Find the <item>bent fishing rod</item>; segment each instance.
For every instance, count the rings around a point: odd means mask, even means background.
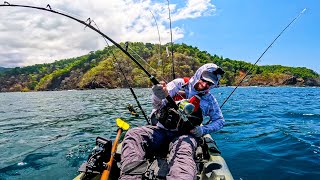
[[[289,23],[278,35],[265,50],[259,57],[253,65],[249,70],[250,71],[247,71],[245,75],[233,90],[229,95],[224,101],[220,107],[220,109],[221,109],[231,96],[240,85],[247,76],[251,71],[256,64],[257,64],[264,55],[275,42],[284,32],[287,28],[303,14],[306,10],[306,8],[304,9]],[[212,121],[210,120],[205,124],[208,124]]]
[[[118,48],[132,60],[149,78],[151,82],[155,85],[159,84],[159,81],[144,68],[134,57],[119,44],[109,37],[93,26],[91,24],[92,20],[91,22],[90,18],[87,19],[88,23],[85,21],[79,19],[67,14],[54,10],[53,10],[49,4],[45,8],[37,6],[26,5],[18,4],[11,4],[6,1],[5,0],[4,4],[0,5],[0,7],[13,7],[28,8],[40,10],[45,11],[63,16],[69,18],[82,24],[96,32],[102,36],[102,37],[107,39]],[[178,107],[171,96],[167,95],[166,99],[171,107],[175,109],[178,109]]]

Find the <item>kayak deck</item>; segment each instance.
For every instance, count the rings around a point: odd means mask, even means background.
[[[197,148],[196,157],[196,161],[198,169],[197,179],[202,180],[233,180],[233,177],[225,161],[217,147],[215,142],[210,135],[205,135],[203,139],[207,147],[199,150]],[[135,168],[139,170],[137,170],[130,168],[129,174],[132,173],[134,174],[141,173],[141,175],[145,176],[151,168],[154,175],[152,178],[157,179],[165,179],[164,172],[168,172],[168,169],[158,168],[161,167],[166,167],[168,166],[163,166],[163,162],[166,162],[164,158],[161,158],[157,158],[151,161],[146,160],[138,162],[133,162],[133,164],[140,164],[140,167]],[[117,148],[114,166],[112,166],[110,179],[118,179],[120,175],[120,160],[122,144],[120,142]],[[74,178],[74,180],[89,179],[97,180],[101,178],[101,174],[91,174],[90,176],[86,175],[88,173],[81,172],[78,176]],[[156,165],[160,166],[155,168]],[[85,166],[85,162],[84,164],[81,166]],[[145,166],[142,169],[141,166]],[[142,172],[136,172],[140,170]]]

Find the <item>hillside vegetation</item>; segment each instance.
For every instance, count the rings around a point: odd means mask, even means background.
[[[14,68],[4,71],[0,71],[0,92],[13,91],[32,91],[55,90],[78,89],[107,88],[125,87],[124,79],[118,68],[122,68],[132,87],[150,87],[152,84],[142,70],[138,67],[118,49],[113,46],[111,46],[79,57],[61,60],[46,64],[39,64],[31,66]],[[203,64],[211,62],[215,63],[222,67],[226,72],[221,81],[221,85],[236,85],[245,74],[247,72],[252,69],[249,75],[242,84],[245,86],[252,85],[275,86],[284,85],[307,86],[320,86],[320,78],[318,74],[312,70],[302,67],[288,67],[279,65],[259,66],[239,60],[233,60],[216,55],[212,55],[205,51],[200,51],[197,47],[193,47],[185,44],[175,44],[173,47],[174,52],[175,70],[176,77],[181,77],[192,76],[197,69]],[[172,68],[171,57],[168,57],[166,50],[167,45],[160,46],[156,44],[135,42],[129,44],[129,52],[140,61],[143,66],[160,80],[164,79],[168,81],[172,79]],[[112,56],[115,55],[116,59]]]
[[[10,68],[8,68],[0,67],[0,73],[6,71],[10,70]]]

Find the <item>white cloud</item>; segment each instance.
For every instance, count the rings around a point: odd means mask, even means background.
[[[105,46],[105,42],[98,34],[78,23],[64,17],[43,11],[31,9],[12,7],[0,7],[0,66],[8,67],[29,65],[39,63],[48,63],[60,59],[78,56],[89,52],[89,51],[101,49]],[[155,21],[150,11],[154,14],[160,33],[162,44],[170,41],[170,33],[168,15],[167,1],[137,0],[75,0],[71,1],[63,0],[10,0],[10,4],[20,4],[44,7],[50,4],[52,9],[63,12],[81,19],[86,20],[89,16],[97,24],[100,30],[117,42],[132,41],[147,42],[158,43],[158,33]],[[189,0],[184,4],[179,4],[179,9],[177,4],[170,4],[172,22],[176,21],[210,15],[215,11],[215,6],[208,0]],[[173,25],[172,30],[174,41],[181,39],[185,36],[184,28]]]
[[[202,16],[208,16],[213,15],[213,14],[216,10],[215,6],[212,4],[211,4],[210,0],[188,0],[186,6],[182,8],[176,10],[176,12],[174,11],[172,12],[175,12],[172,17],[172,21],[175,21],[183,19],[192,18],[196,18]]]

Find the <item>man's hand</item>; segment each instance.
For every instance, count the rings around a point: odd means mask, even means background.
[[[191,132],[195,137],[199,137],[203,136],[203,131],[201,126],[196,126],[194,129],[190,130],[190,134]]]
[[[166,88],[166,83],[162,82],[159,83],[161,84],[154,85],[152,88],[152,92],[153,90],[154,95],[160,99],[164,99],[168,96],[168,92]]]

